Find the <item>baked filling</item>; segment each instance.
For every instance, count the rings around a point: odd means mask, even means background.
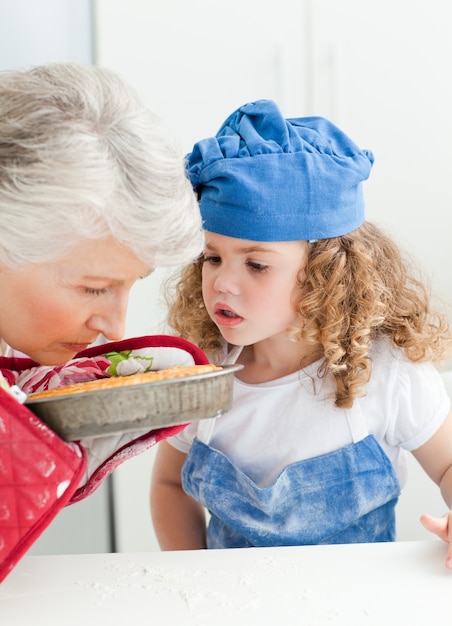
[[[204,365],[181,366],[177,366],[149,372],[133,374],[128,376],[116,376],[77,383],[57,388],[34,393],[29,396],[29,400],[44,399],[65,395],[108,389],[118,388],[131,385],[137,385],[145,383],[189,376],[198,374],[202,374],[223,369],[221,367],[211,364],[202,364]]]

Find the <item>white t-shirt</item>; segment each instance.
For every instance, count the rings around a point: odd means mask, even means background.
[[[201,428],[199,437],[205,441],[207,432],[210,445],[224,454],[259,486],[264,487],[272,483],[284,467],[292,463],[336,450],[353,442],[346,411],[334,407],[334,385],[331,377],[318,378],[319,361],[298,372],[273,381],[257,384],[246,384],[235,378],[232,410],[219,417],[194,423],[167,441],[181,452],[188,453],[193,439]],[[372,374],[363,396],[356,400],[359,404],[367,433],[373,434],[392,462],[402,485],[406,482],[404,450],[414,450],[426,442],[439,428],[450,409],[450,400],[439,372],[431,363],[414,364],[405,357],[401,351],[390,346],[386,339],[375,342],[370,355],[372,359]]]

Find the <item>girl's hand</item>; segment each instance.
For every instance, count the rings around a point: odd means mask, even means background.
[[[449,544],[446,559],[446,567],[452,570],[452,510],[439,518],[424,514],[421,516],[420,520],[423,526],[429,531],[435,534],[444,541]]]

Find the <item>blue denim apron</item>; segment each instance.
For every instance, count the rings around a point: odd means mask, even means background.
[[[209,445],[211,431],[201,423],[182,470],[182,484],[185,492],[203,505],[211,514],[207,532],[207,547],[211,549],[248,547],[375,542],[395,541],[395,508],[400,492],[399,481],[391,462],[375,438],[368,433],[359,405],[359,400],[355,400],[353,409],[345,411],[350,427],[353,443],[341,449],[291,464],[284,468],[273,483],[268,487],[260,488],[222,453]]]

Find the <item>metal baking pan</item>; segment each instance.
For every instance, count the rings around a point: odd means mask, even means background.
[[[177,378],[138,384],[115,388],[95,390],[34,400],[32,396],[27,399],[26,406],[65,440],[77,440],[84,437],[95,437],[117,433],[156,429],[218,416],[230,410],[232,403],[234,373],[244,367],[240,365],[225,365],[219,370]]]

